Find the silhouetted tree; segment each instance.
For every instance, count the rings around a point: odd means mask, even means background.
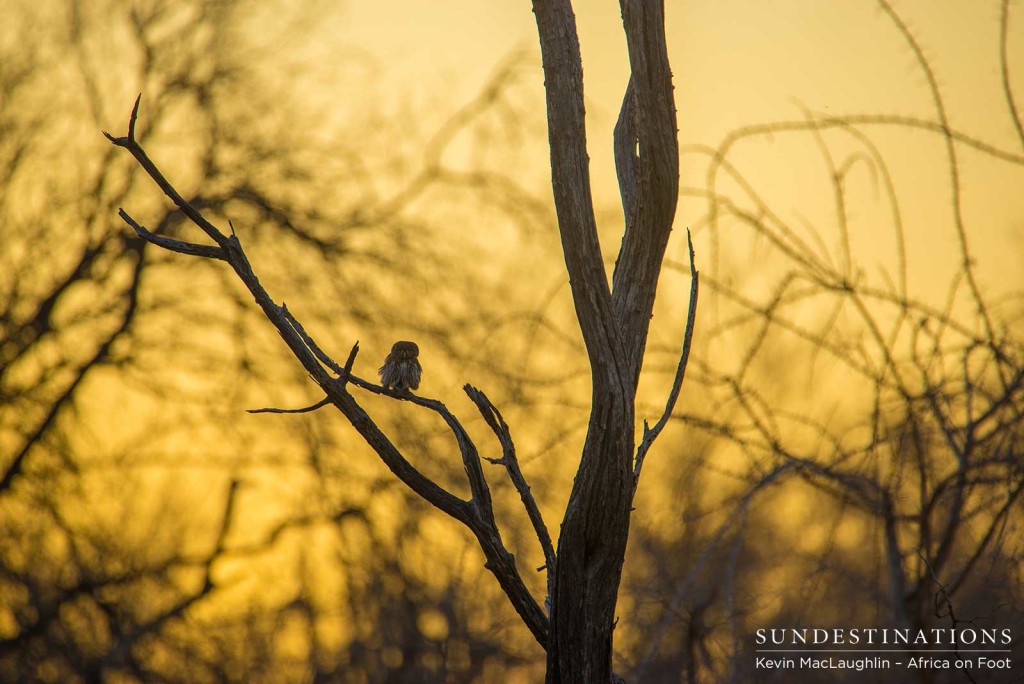
[[[636,394],[659,275],[674,218],[678,191],[678,144],[662,4],[624,1],[622,6],[631,70],[615,134],[616,164],[626,223],[610,289],[600,249],[590,184],[584,120],[582,69],[574,15],[569,1],[534,3],[544,68],[554,198],[559,231],[577,317],[589,358],[592,388],[590,421],[580,463],[561,527],[557,552],[519,467],[510,431],[497,407],[479,390],[467,384],[464,389],[503,447],[500,461],[518,490],[544,553],[548,575],[546,604],[550,606],[550,616],[530,592],[501,536],[478,448],[458,420],[441,402],[379,387],[351,373],[359,345],[353,347],[344,365],[332,360],[285,305],[275,302],[258,278],[236,230],[222,231],[194,204],[184,198],[148,155],[137,136],[139,100],[132,112],[126,137],[108,136],[115,145],[127,149],[165,195],[213,244],[166,237],[149,230],[122,209],[119,213],[140,238],[172,252],[224,262],[235,272],[301,365],[326,396],[307,411],[329,404],[335,406],[396,476],[431,505],[463,524],[477,538],[489,569],[533,636],[546,649],[548,682],[599,682],[612,680],[612,634],[633,498],[646,454],[663,427],[679,393],[693,330],[697,291],[695,271],[683,351],[663,419],[652,428],[645,426],[639,446],[634,441]],[[452,430],[465,469],[472,498],[461,499],[419,471],[376,424],[349,389],[353,388],[402,400],[436,412]]]

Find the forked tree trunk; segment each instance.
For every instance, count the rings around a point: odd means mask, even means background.
[[[351,374],[359,344],[354,345],[343,368],[329,357],[285,306],[274,301],[258,280],[233,228],[227,235],[177,192],[135,138],[141,94],[130,117],[127,137],[107,136],[114,145],[128,150],[164,193],[214,244],[199,244],[152,233],[122,209],[118,213],[140,238],[167,250],[194,257],[222,260],[230,265],[301,364],[327,397],[310,409],[332,403],[402,482],[433,506],[468,527],[479,541],[489,568],[533,635],[547,650],[547,682],[561,684],[604,684],[612,680],[612,650],[616,603],[629,528],[631,504],[644,453],[663,426],[678,393],[693,327],[697,283],[695,270],[683,353],[664,416],[644,437],[634,463],[635,396],[662,262],[675,214],[678,189],[678,150],[675,109],[665,41],[663,0],[621,0],[631,71],[615,132],[615,160],[625,219],[622,241],[610,288],[599,244],[590,185],[584,121],[582,66],[574,16],[569,0],[534,0],[544,66],[553,190],[561,240],[577,318],[586,345],[592,376],[592,408],[588,432],[555,554],[546,527],[519,470],[507,424],[483,393],[468,385],[464,388],[502,444],[502,459],[524,501],[553,575],[550,621],[527,588],[499,532],[479,452],[462,425],[441,402],[380,387]],[[463,500],[419,472],[374,422],[349,391],[352,386],[436,411],[454,433],[473,496]]]
[[[547,681],[552,683],[585,682],[609,682],[611,678],[612,636],[616,602],[628,533],[632,485],[633,421],[632,400],[622,396],[621,388],[596,387],[587,441],[560,533],[547,653]]]
[[[590,185],[584,121],[582,66],[573,11],[569,0],[533,0],[544,65],[553,191],[562,245],[576,311],[592,370],[592,410],[585,445],[560,533],[547,648],[547,683],[610,683],[615,607],[627,541],[634,484],[634,401],[661,266],[675,212],[678,189],[678,149],[675,110],[664,32],[664,8],[661,0],[620,0],[632,71],[615,132],[616,165],[625,218],[623,237],[610,290],[598,240]]]

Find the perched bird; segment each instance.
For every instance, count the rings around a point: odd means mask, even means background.
[[[394,344],[383,365],[378,371],[383,386],[388,389],[393,389],[399,392],[418,389],[422,371],[418,358],[419,349],[415,342],[408,341],[399,341]]]

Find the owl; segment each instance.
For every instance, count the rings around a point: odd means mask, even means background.
[[[388,389],[393,389],[399,392],[405,392],[419,388],[422,370],[418,358],[419,349],[415,342],[407,341],[397,341],[392,347],[391,351],[378,371],[383,386]]]

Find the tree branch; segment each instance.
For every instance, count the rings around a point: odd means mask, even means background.
[[[629,54],[631,73],[615,133],[616,166],[625,217],[625,228],[613,276],[612,298],[614,315],[623,339],[629,378],[634,392],[639,376],[662,263],[674,220],[678,195],[679,171],[676,113],[664,29],[664,6],[661,0],[620,0]]]
[[[681,353],[669,395],[662,415],[653,428],[649,429],[645,420],[644,425],[644,432],[636,453],[633,477],[633,494],[635,495],[644,461],[649,450],[667,423],[673,411],[679,395],[684,378],[689,356],[695,324],[695,320],[699,289],[699,273],[695,267],[695,256],[691,236],[687,229],[687,238],[690,258],[691,284],[688,312]]]
[[[593,374],[610,373],[617,377],[622,360],[622,345],[612,312],[610,292],[598,237],[590,183],[584,112],[582,66],[574,13],[569,0],[534,0],[533,5],[540,41],[545,82],[549,145],[551,153],[551,180],[560,236],[577,318],[588,353]]]
[[[519,465],[509,428],[499,411],[482,391],[467,384],[463,389],[478,408],[485,421],[497,437],[502,448],[502,459],[486,459],[492,463],[504,466],[523,503],[542,549],[548,573],[549,583],[553,577],[556,558],[554,548],[547,527]]]
[[[225,260],[222,248],[212,246],[195,244],[170,238],[153,233],[137,222],[123,209],[119,209],[118,214],[128,225],[132,227],[140,238],[150,243],[170,251],[192,256]]]
[[[546,647],[548,620],[518,573],[513,556],[504,547],[494,516],[492,502],[476,447],[461,424],[441,402],[389,390],[351,375],[351,368],[358,350],[358,343],[352,348],[344,369],[332,360],[316,343],[284,305],[275,303],[255,275],[233,227],[230,236],[225,235],[178,193],[134,138],[140,99],[136,99],[130,120],[128,136],[118,138],[104,133],[113,144],[128,149],[151,178],[187,217],[218,244],[221,258],[231,266],[296,358],[333,405],[339,410],[395,476],[431,505],[467,526],[475,535],[486,558],[485,566],[493,573],[514,607],[541,645]],[[459,498],[424,475],[411,464],[349,393],[348,383],[372,392],[427,407],[439,414],[452,431],[457,441],[473,497],[469,502]],[[187,251],[172,249],[193,256],[209,256],[191,248]],[[169,249],[189,244],[176,242],[172,245],[158,245]],[[122,211],[122,218],[135,229],[130,217]],[[337,378],[331,377],[327,368],[337,374]]]
[[[116,138],[106,132],[102,133],[115,145],[128,150],[165,194],[188,218],[200,228],[223,249],[228,248],[229,238],[202,216],[198,210],[185,200],[167,180],[148,156],[136,139],[135,132],[141,98],[141,92],[134,104],[129,123],[128,136]]]
[[[631,74],[625,93],[613,134],[614,159],[624,216],[625,225],[630,225],[635,222],[635,210],[638,180],[637,175],[638,158],[637,149],[636,98]]]
[[[280,307],[282,314],[290,326],[299,336],[305,345],[315,356],[321,363],[338,374],[339,377],[347,381],[349,374],[328,355],[319,346],[305,330],[301,324],[288,309],[286,304],[282,303]],[[354,357],[358,352],[358,342],[356,342],[350,352],[349,361],[354,361]],[[349,366],[348,371],[352,370]]]
[[[212,572],[213,566],[226,553],[226,538],[233,521],[239,486],[239,480],[232,480],[229,485],[224,508],[214,547],[203,564],[203,582],[197,591],[185,597],[166,610],[147,621],[140,623],[119,638],[117,644],[109,651],[113,653],[125,652],[145,636],[155,632],[170,620],[180,617],[191,607],[208,596],[217,586],[213,579]]]
[[[331,399],[326,397],[312,405],[296,409],[267,408],[253,409],[248,409],[246,413],[255,414],[265,413],[286,414],[295,414],[312,412],[331,403]]]

